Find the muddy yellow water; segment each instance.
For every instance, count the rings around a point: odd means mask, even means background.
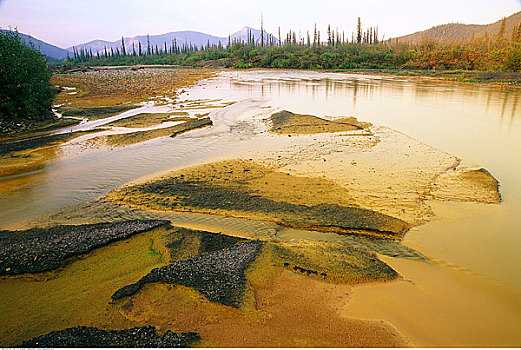
[[[179,113],[194,118],[207,113],[215,125],[174,137],[160,137],[123,147],[89,146],[89,136],[79,137],[59,147],[53,158],[29,173],[0,178],[0,228],[16,229],[37,224],[76,223],[151,217],[168,218],[175,225],[250,238],[298,242],[327,241],[377,252],[381,259],[403,276],[403,280],[352,286],[309,278],[282,268],[272,273],[269,286],[251,274],[258,312],[247,315],[203,300],[191,289],[152,284],[134,297],[132,307],[117,309],[106,301],[115,290],[142,277],[152,268],[164,264],[160,249],[153,249],[152,233],[94,251],[91,256],[72,262],[45,283],[25,278],[0,281],[2,325],[2,343],[12,345],[43,332],[81,324],[112,328],[151,324],[167,329],[200,332],[207,346],[520,346],[521,296],[520,254],[521,210],[521,113],[519,89],[386,77],[291,71],[224,72],[183,92],[156,98],[163,106],[145,105],[108,119],[106,123],[141,113]],[[245,183],[249,191],[259,191],[272,200],[311,204],[325,201],[334,204],[351,203],[397,218],[413,226],[400,242],[375,241],[333,233],[286,228],[258,217],[235,218],[197,213],[147,210],[101,202],[99,198],[129,182],[138,184],[195,166],[236,159],[246,160],[264,168],[276,169],[276,174]],[[282,110],[344,123],[356,120],[371,123],[370,130],[327,129],[327,133],[271,133],[265,119]],[[300,194],[298,189],[280,191],[288,179],[308,179],[312,185]],[[173,311],[181,310],[175,324],[157,309]],[[117,134],[124,131],[109,125],[103,135]],[[86,128],[102,125],[97,121],[80,126]]]

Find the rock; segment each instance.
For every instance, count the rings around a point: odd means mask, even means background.
[[[14,275],[26,273],[35,273],[52,270],[61,266],[67,258],[87,253],[95,249],[119,240],[125,239],[139,233],[144,232],[163,225],[169,224],[168,220],[132,220],[122,222],[79,225],[62,225],[44,229],[36,228],[23,231],[0,231],[0,275]]]
[[[141,347],[154,348],[159,347],[163,348],[184,347],[188,347],[201,338],[198,333],[175,333],[168,331],[161,337],[153,326],[139,327],[123,330],[103,330],[93,327],[87,327],[81,326],[58,331],[54,331],[47,334],[29,340],[22,343],[19,347],[36,347],[40,348],[57,347],[81,347],[85,348],[90,347],[124,347],[128,348]]]

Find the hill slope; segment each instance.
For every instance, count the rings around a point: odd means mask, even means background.
[[[452,23],[435,26],[429,29],[393,39],[401,42],[416,43],[426,40],[432,40],[444,43],[471,39],[473,35],[477,37],[483,36],[487,33],[491,37],[497,34],[501,25],[502,19],[501,19],[491,24],[483,25],[470,24]],[[505,24],[506,36],[510,40],[514,26],[521,24],[521,11],[506,18]]]
[[[27,44],[32,43],[36,49],[40,50],[43,54],[52,59],[61,60],[67,58],[67,54],[71,52],[66,50],[50,44],[35,38],[29,35],[21,33],[18,33],[21,39]],[[3,32],[9,32],[9,30],[0,30]]]

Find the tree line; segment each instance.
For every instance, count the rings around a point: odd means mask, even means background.
[[[504,18],[498,32],[463,40],[446,43],[425,39],[418,43],[401,42],[395,39],[384,40],[380,36],[378,27],[363,28],[361,18],[357,19],[356,32],[351,33],[350,39],[344,33],[328,25],[327,32],[323,38],[317,26],[303,35],[290,29],[283,38],[279,26],[278,37],[266,32],[261,19],[260,35],[256,36],[250,28],[245,39],[229,38],[226,43],[209,43],[199,46],[189,43],[165,42],[161,45],[151,45],[149,35],[144,46],[139,42],[133,43],[130,51],[121,37],[121,47],[105,49],[94,53],[84,48],[73,50],[73,56],[64,61],[63,65],[122,65],[145,64],[167,64],[197,66],[212,65],[223,65],[228,67],[245,68],[344,69],[406,69],[441,70],[521,71],[521,23],[515,26],[510,38],[507,39]]]

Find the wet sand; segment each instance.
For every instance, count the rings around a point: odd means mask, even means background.
[[[443,264],[427,264],[406,260],[381,257],[385,261],[402,275],[405,280],[383,284],[371,284],[353,287],[351,298],[342,308],[342,315],[364,319],[383,319],[390,322],[403,332],[415,347],[518,347],[521,341],[521,326],[518,321],[521,314],[521,296],[517,290],[511,286],[489,279],[484,276],[475,276],[469,271],[461,268],[451,269],[444,268]]]
[[[187,169],[160,180],[121,189],[110,194],[107,198],[118,203],[134,205],[144,208],[159,210],[175,210],[200,212],[231,216],[251,218],[258,220],[273,221],[283,226],[304,228],[342,233],[359,233],[377,237],[398,238],[408,229],[407,224],[401,220],[366,209],[360,208],[349,201],[349,196],[342,195],[348,191],[333,183],[311,178],[302,178],[278,172],[249,161],[236,160],[208,164]]]
[[[310,116],[304,116],[305,124],[299,119],[303,116],[282,111],[273,115],[279,118],[278,127],[273,129],[273,116],[265,120],[275,135],[285,127],[284,135],[271,136],[260,150],[254,146],[241,154],[241,158],[201,165],[177,171],[152,180],[148,179],[112,192],[107,198],[115,202],[157,210],[176,210],[209,213],[272,221],[284,226],[328,230],[340,233],[359,233],[391,238],[400,238],[411,226],[423,223],[433,216],[427,201],[433,198],[474,202],[499,203],[500,198],[497,180],[490,173],[478,166],[464,165],[461,159],[438,150],[388,128],[376,127],[351,119],[351,124],[337,123]],[[324,132],[324,124],[335,128],[340,127],[344,132]],[[291,138],[287,131],[297,134]],[[356,218],[363,218],[363,223]]]

